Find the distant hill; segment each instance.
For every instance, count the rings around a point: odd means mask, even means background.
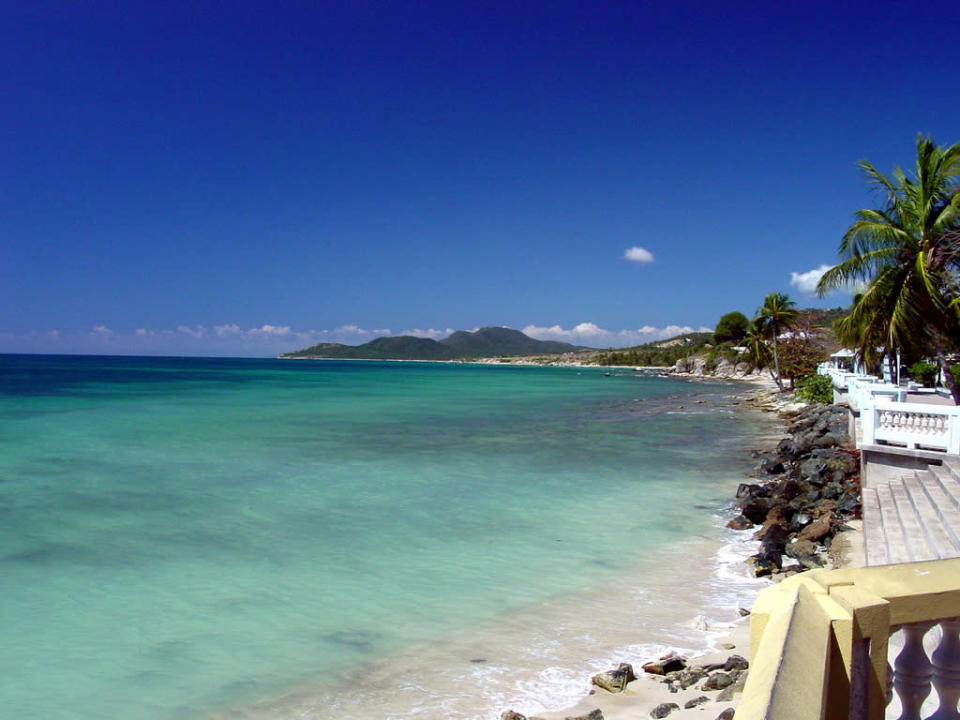
[[[486,357],[547,355],[581,351],[587,348],[566,343],[536,340],[519,331],[501,327],[487,327],[474,332],[458,331],[440,341],[410,336],[382,337],[361,345],[353,346],[335,343],[323,343],[293,352],[281,354],[280,358],[331,358],[354,359],[409,360],[453,360]]]

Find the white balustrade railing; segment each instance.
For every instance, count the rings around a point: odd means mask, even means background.
[[[850,390],[848,400],[850,407],[855,410],[860,411],[878,401],[904,402],[907,397],[908,390],[891,384],[877,381],[873,383],[858,383],[855,388]]]
[[[909,448],[927,448],[946,451],[951,454],[960,454],[960,406],[947,406],[875,400],[861,409],[861,420],[862,442],[869,444],[886,443],[901,444]]]
[[[888,664],[886,717],[901,720],[960,720],[958,705],[960,696],[960,618],[949,618],[938,621],[915,622],[898,627],[891,627],[890,654],[892,665]]]
[[[756,720],[814,718],[821,720],[960,720],[960,557],[942,560],[871,567],[815,570],[788,578],[759,592],[751,614],[751,670],[735,715],[736,720]]]
[[[855,375],[847,379],[848,404],[854,411],[859,411],[865,406],[871,404],[874,395],[880,393],[893,396],[898,399],[905,397],[905,393],[901,396],[897,387],[872,376]]]

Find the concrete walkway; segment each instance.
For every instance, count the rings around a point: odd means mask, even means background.
[[[960,459],[945,457],[942,465],[930,465],[924,470],[910,471],[900,477],[862,490],[863,520],[866,564],[870,566],[960,557]]]

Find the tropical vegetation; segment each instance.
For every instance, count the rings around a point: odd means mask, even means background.
[[[757,311],[755,319],[764,333],[771,338],[774,367],[774,378],[780,391],[784,390],[778,350],[778,335],[792,327],[797,319],[796,303],[783,293],[770,293],[765,298],[764,302]]]
[[[738,343],[743,340],[746,335],[749,328],[750,322],[744,314],[738,311],[734,311],[723,315],[718,322],[714,332],[714,338],[717,343],[731,342],[732,343]]]
[[[868,359],[883,351],[892,357],[899,350],[909,357],[935,356],[955,403],[960,404],[960,386],[948,360],[951,353],[960,350],[960,158],[960,142],[950,146],[937,146],[931,138],[919,135],[916,144],[916,165],[911,175],[897,167],[888,178],[865,159],[858,164],[870,184],[882,196],[881,208],[857,210],[854,222],[842,237],[839,249],[840,262],[822,276],[817,289],[821,296],[832,290],[857,284],[862,285],[847,316],[837,324],[838,334]]]
[[[829,404],[833,402],[833,388],[831,378],[825,375],[811,374],[798,381],[794,393],[795,397],[803,402]]]

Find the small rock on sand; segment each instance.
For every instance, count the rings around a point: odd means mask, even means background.
[[[604,720],[604,717],[600,709],[596,709],[588,713],[580,716],[572,717],[568,717],[564,720]]]
[[[662,657],[657,660],[646,663],[641,668],[648,673],[658,675],[665,675],[668,673],[681,670],[686,667],[686,661],[678,655],[672,653]]]
[[[650,712],[650,716],[656,720],[666,717],[675,710],[679,710],[679,706],[675,703],[662,703],[657,706]]]
[[[616,669],[595,675],[591,678],[591,682],[595,685],[611,693],[619,693],[624,691],[628,683],[637,679],[633,669],[631,665],[627,663],[621,663]]]

